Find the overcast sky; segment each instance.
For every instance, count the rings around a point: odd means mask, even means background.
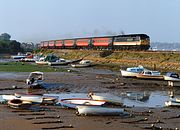
[[[125,34],[134,33],[146,33],[151,37],[151,41],[156,42],[156,41],[163,42],[180,42],[180,0],[0,0],[0,33],[7,33],[11,35],[13,40],[14,39],[21,42],[38,42],[42,40],[58,39],[63,38],[81,37],[90,36],[98,36],[116,34],[121,34],[123,31]]]

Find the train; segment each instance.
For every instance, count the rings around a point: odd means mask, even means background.
[[[138,50],[148,50],[150,47],[150,37],[146,34],[129,34],[125,35],[108,36],[96,37],[88,37],[80,38],[62,39],[56,40],[42,41],[38,46],[39,48],[46,49],[86,49],[91,50],[89,49],[98,50]]]

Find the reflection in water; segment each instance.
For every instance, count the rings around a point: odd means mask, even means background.
[[[132,106],[145,107],[162,107],[164,106],[164,102],[168,100],[169,98],[169,96],[167,92],[165,91],[152,91],[154,92],[149,92],[148,91],[149,95],[143,93],[148,93],[146,92],[142,92],[142,94],[139,94],[139,91],[138,94],[133,94],[131,95],[136,95],[137,97],[132,99],[131,96],[124,97],[123,101],[124,105],[132,107]],[[139,96],[140,95],[142,96]]]
[[[121,95],[117,96],[111,94],[103,93],[95,93],[95,95],[103,96],[107,98],[108,100],[108,96],[111,100],[118,101],[118,100],[121,101],[125,106],[134,107],[132,106],[139,107],[164,107],[165,105],[165,101],[169,100],[169,96],[167,91],[154,91],[152,92],[132,92],[122,93]],[[87,93],[61,93],[57,94],[47,94],[45,95],[55,96],[59,96],[59,99],[68,98],[88,98],[87,95]]]
[[[134,100],[145,102],[150,99],[149,98],[149,97],[151,93],[149,92],[143,91],[145,92],[127,92],[123,93],[123,96],[128,98]]]

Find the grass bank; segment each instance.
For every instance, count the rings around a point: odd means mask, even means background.
[[[50,72],[61,72],[66,71],[65,69],[61,68],[54,68],[47,66],[38,65],[26,63],[16,62],[7,62],[5,63],[0,63],[0,72],[31,72],[35,71]]]
[[[88,59],[94,61],[97,65],[97,67],[106,68],[108,68],[114,70],[118,70],[121,68],[125,68],[125,67],[142,65],[147,68],[151,69],[160,70],[164,72],[171,71],[180,72],[180,52],[151,52],[145,51],[147,52],[141,51],[142,52],[132,51],[110,51],[90,50],[65,50],[55,49],[53,50],[41,50],[42,53],[46,54],[50,52],[51,53],[53,53],[63,58],[68,59],[76,59],[81,58]]]

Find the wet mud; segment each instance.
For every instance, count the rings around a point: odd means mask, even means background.
[[[11,94],[18,93],[45,94],[74,93],[87,93],[91,92],[98,93],[109,93],[113,95],[120,96],[127,105],[125,106],[125,110],[132,115],[127,117],[115,116],[78,116],[75,114],[76,110],[63,108],[63,109],[58,106],[35,106],[34,108],[27,110],[18,110],[9,108],[6,104],[0,104],[0,119],[1,123],[0,125],[0,129],[17,130],[28,130],[53,129],[90,130],[94,129],[95,130],[109,129],[118,130],[125,130],[156,129],[160,129],[158,128],[167,129],[175,129],[180,128],[180,112],[179,108],[174,107],[170,108],[164,107],[164,100],[168,99],[170,94],[180,95],[179,88],[168,87],[166,82],[162,81],[130,79],[131,78],[122,78],[119,72],[113,72],[109,70],[101,70],[90,68],[84,69],[78,69],[74,71],[66,72],[52,72],[44,73],[45,80],[44,80],[47,85],[46,89],[28,89],[28,86],[24,83],[29,74],[24,72],[22,73],[11,74],[0,73],[0,75],[5,75],[0,77],[0,94]],[[17,86],[17,88],[12,88],[12,86]],[[16,75],[12,77],[10,77],[11,75]]]

